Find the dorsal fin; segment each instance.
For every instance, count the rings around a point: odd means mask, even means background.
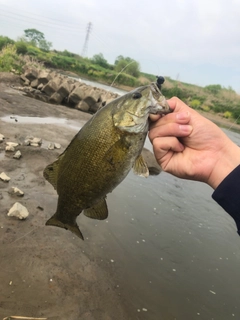
[[[44,169],[43,174],[44,178],[50,183],[51,183],[55,190],[57,189],[57,183],[59,171],[59,167],[60,163],[64,156],[65,152],[59,156],[57,160],[50,164]]]
[[[144,160],[142,155],[139,155],[135,161],[134,165],[133,166],[133,170],[134,174],[145,177],[148,177],[149,175],[149,171],[146,163],[145,160]]]
[[[103,198],[96,204],[90,208],[84,210],[84,215],[90,218],[94,219],[103,220],[107,218],[108,216],[108,210],[106,200]]]

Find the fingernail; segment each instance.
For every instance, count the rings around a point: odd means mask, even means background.
[[[191,133],[193,129],[194,128],[190,125],[179,125],[179,128],[182,132],[187,133]]]
[[[184,120],[188,118],[189,118],[189,112],[185,112],[183,113],[178,113],[176,114],[176,118],[179,120]]]

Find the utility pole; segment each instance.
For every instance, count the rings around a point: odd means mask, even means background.
[[[87,31],[84,44],[81,56],[84,57],[86,55],[88,46],[89,36],[92,28],[92,24],[90,21],[87,26]]]

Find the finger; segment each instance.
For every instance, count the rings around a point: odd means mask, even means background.
[[[161,117],[161,115],[159,114],[150,114],[149,116],[150,120],[154,122],[160,119]]]
[[[161,163],[162,159],[168,154],[169,154],[169,158],[171,158],[173,153],[176,152],[182,152],[184,149],[184,147],[178,139],[174,137],[165,137],[163,138],[156,138],[152,141],[154,153],[157,161],[160,163]]]
[[[161,125],[151,128],[148,135],[151,142],[156,138],[161,138],[161,139],[165,137],[186,137],[190,135],[193,129],[194,128],[190,125],[183,125],[175,123],[169,123],[166,125]]]
[[[190,113],[188,112],[181,112],[177,113],[172,113],[164,116],[159,119],[155,119],[159,121],[151,122],[150,125],[150,129],[151,129],[160,125],[161,126],[171,123],[186,124],[188,124],[190,120]],[[153,119],[151,118],[150,118],[151,120]]]
[[[179,98],[175,97],[170,98],[172,99],[167,100],[167,101],[169,105],[170,109],[174,110],[176,112],[189,111],[190,107],[188,106],[182,101]]]

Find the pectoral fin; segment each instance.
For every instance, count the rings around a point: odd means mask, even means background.
[[[144,160],[142,155],[140,155],[135,161],[135,162],[133,166],[133,170],[134,174],[145,177],[148,177],[149,175],[149,171],[146,163],[145,160]]]
[[[103,220],[107,218],[108,216],[108,210],[106,200],[103,198],[96,204],[90,208],[84,210],[84,215],[90,218],[94,219]]]

